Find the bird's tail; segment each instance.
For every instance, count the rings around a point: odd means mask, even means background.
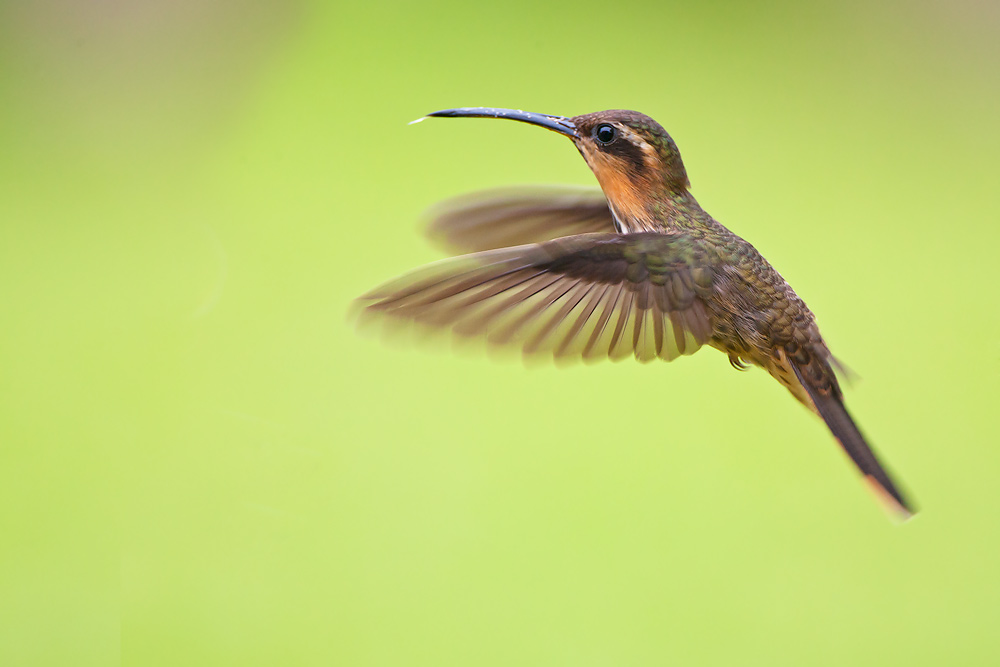
[[[845,407],[841,396],[835,385],[828,391],[821,391],[803,377],[803,369],[792,360],[790,364],[799,382],[808,394],[816,411],[824,421],[847,454],[864,475],[878,495],[896,513],[904,520],[912,516],[916,510],[906,499],[896,486],[876,456]]]

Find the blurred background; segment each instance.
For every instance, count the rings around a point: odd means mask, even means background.
[[[272,0],[38,0],[0,4],[0,662],[4,664],[100,664],[545,665],[977,665],[998,664],[1000,452],[995,419],[999,362],[997,297],[1000,10],[989,2],[637,3],[424,3],[389,5]],[[569,142],[536,128],[487,120],[407,122],[435,109],[479,104],[571,115],[609,108],[634,108],[656,117],[678,141],[700,203],[769,258],[816,312],[831,347],[860,377],[847,388],[848,405],[923,511],[901,527],[888,520],[820,422],[761,371],[737,373],[713,350],[674,362],[537,368],[360,336],[346,316],[353,298],[386,279],[443,256],[422,237],[420,213],[441,199],[476,189],[523,183],[594,183]]]

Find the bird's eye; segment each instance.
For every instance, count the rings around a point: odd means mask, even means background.
[[[598,141],[604,144],[610,144],[616,137],[617,133],[614,127],[608,124],[602,124],[596,128],[595,135]]]

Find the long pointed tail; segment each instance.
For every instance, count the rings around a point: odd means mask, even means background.
[[[821,392],[804,379],[801,371],[793,361],[791,365],[799,381],[809,395],[817,411],[841,445],[875,490],[903,519],[910,518],[916,511],[913,505],[908,502],[896,486],[876,456],[846,409],[838,392]]]

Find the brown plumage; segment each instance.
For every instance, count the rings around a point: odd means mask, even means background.
[[[508,118],[546,127],[571,138],[598,178],[604,193],[572,188],[502,190],[454,200],[435,210],[429,233],[448,247],[473,253],[433,264],[381,286],[360,298],[367,311],[450,329],[460,335],[485,337],[490,344],[520,347],[525,355],[550,355],[558,359],[635,358],[643,362],[689,355],[706,344],[723,351],[738,369],[752,364],[764,368],[825,422],[858,468],[902,517],[913,511],[875,456],[845,408],[830,353],[808,308],[770,264],[748,243],[715,221],[690,194],[687,174],[674,141],[653,119],[633,111],[610,111],[569,118],[500,109],[472,108],[442,111],[430,115]]]

